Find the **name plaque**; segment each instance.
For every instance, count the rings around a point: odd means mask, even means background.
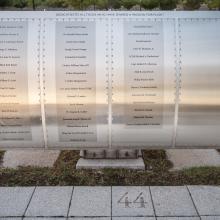
[[[0,27],[0,147],[6,148],[16,148],[43,147],[44,143],[41,120],[40,101],[39,74],[40,69],[39,66],[40,54],[39,56],[40,19],[11,18],[10,15],[7,19],[6,17],[1,18]]]
[[[74,149],[131,149],[198,148],[220,148],[220,13],[212,11],[208,12],[124,11],[58,11],[16,12],[2,11],[0,17],[0,149],[19,148]]]
[[[57,109],[59,133],[59,140],[65,142],[69,141],[72,142],[84,142],[95,141],[97,140],[96,129],[96,86],[95,53],[96,53],[95,46],[95,21],[88,22],[70,21],[64,22],[56,21],[56,84],[57,88],[56,92],[57,96]]]
[[[0,76],[1,76],[0,80],[1,84],[0,89],[0,101],[1,105],[0,109],[1,113],[1,120],[0,141],[20,141],[31,140],[32,135],[29,124],[30,124],[29,108],[28,103],[28,92],[27,69],[27,37],[28,23],[25,21],[2,21],[0,27],[0,43],[1,51]]]
[[[163,21],[124,21],[124,40],[125,78],[125,95],[126,97],[125,104],[126,126],[151,126],[162,125],[163,111],[163,39]]]

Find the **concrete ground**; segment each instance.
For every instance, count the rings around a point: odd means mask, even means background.
[[[13,168],[15,169],[19,167],[20,166],[26,166],[45,167],[53,167],[54,164],[58,157],[60,153],[60,151],[58,150],[47,150],[49,151],[43,150],[7,150],[4,155],[3,162],[2,166],[6,168]]]
[[[193,167],[198,167],[211,166],[220,167],[220,154],[217,150],[213,149],[168,149],[170,150],[166,150],[167,157],[173,164],[173,170],[178,170],[185,169]]]
[[[77,220],[200,220],[220,220],[220,187],[208,186],[154,186],[150,187],[146,186],[134,187],[117,186],[113,187],[77,187],[67,186],[65,187],[0,187],[0,220],[20,220],[24,219],[31,220],[48,220],[62,220],[66,219]]]

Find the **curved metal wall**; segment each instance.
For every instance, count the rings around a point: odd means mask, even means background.
[[[220,148],[220,12],[164,12],[160,11],[150,12],[116,12],[110,11],[102,12],[52,12],[48,12],[1,12],[0,20],[0,148],[5,149],[13,148],[80,149],[116,149],[131,148],[135,149],[184,148]]]

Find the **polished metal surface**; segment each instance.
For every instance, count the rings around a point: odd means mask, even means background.
[[[106,49],[108,23],[105,19],[83,18],[80,17],[80,20],[70,19],[61,19],[57,18],[49,19],[45,19],[44,24],[45,29],[44,34],[43,48],[44,54],[43,54],[45,90],[45,111],[47,134],[47,144],[48,148],[101,148],[108,148],[108,96],[107,85],[108,81],[107,56],[108,52]]]
[[[178,121],[176,147],[219,147],[220,143],[220,19],[208,18],[196,18],[188,19],[179,19],[180,52],[181,82]]]
[[[136,147],[143,148],[148,147],[157,148],[172,146],[174,114],[175,107],[174,103],[175,95],[175,81],[176,77],[175,66],[175,20],[171,18],[164,20],[160,18],[154,19],[150,18],[138,19],[132,18],[128,19],[122,18],[112,20],[113,26],[113,57],[112,74],[113,80],[112,113],[113,117],[112,130],[112,147],[117,148],[132,148]]]
[[[11,18],[4,13],[5,16],[0,20],[0,101],[0,147],[5,149],[14,148],[42,148],[45,146],[44,141],[41,122],[40,99],[39,76],[40,67],[39,64],[40,57],[39,48],[40,26],[40,19]]]
[[[106,149],[110,150],[125,149],[198,148],[220,148],[220,12],[216,11],[204,12],[170,12],[156,11],[152,12],[122,11],[79,12],[75,11],[10,12],[4,11],[0,15],[0,148],[63,149]]]

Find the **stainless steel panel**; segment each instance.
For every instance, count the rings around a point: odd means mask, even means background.
[[[108,147],[108,95],[106,90],[107,85],[108,73],[106,67],[107,52],[106,47],[106,36],[108,28],[106,20],[90,19],[83,19],[76,17],[70,19],[46,19],[44,24],[45,26],[45,40],[44,44],[45,58],[44,57],[46,105],[45,104],[46,114],[47,134],[48,148],[52,148],[56,147],[63,148],[89,148],[91,147],[98,148]]]
[[[187,19],[179,19],[180,49],[181,73],[181,83],[179,107],[179,111],[176,146],[179,147],[220,147],[220,19],[206,18],[197,18]]]
[[[119,18],[112,20],[113,25],[112,29],[113,33],[112,46],[113,44],[112,75],[113,81],[112,85],[113,89],[112,116],[113,114],[112,135],[112,146],[115,148],[146,148],[169,147],[172,145],[175,102],[175,82],[176,78],[175,65],[176,56],[175,47],[175,19],[145,18],[143,15],[143,18]]]
[[[124,122],[127,128],[135,126],[139,127],[146,126],[161,126],[163,122],[163,104],[164,82],[164,78],[163,69],[164,65],[163,21],[152,21],[124,21],[124,84],[125,101],[124,104]]]
[[[0,23],[0,104],[0,148],[35,148],[44,147],[44,142],[41,123],[40,98],[39,77],[39,43],[40,19],[15,19],[3,17]]]
[[[76,21],[70,22],[57,21],[56,24],[55,44],[56,50],[55,52],[56,56],[55,64],[56,72],[56,82],[57,120],[59,132],[59,140],[62,142],[97,142],[96,119],[96,83],[95,60],[95,21],[87,22]]]
[[[69,11],[25,12],[9,12],[3,11],[0,17],[0,148],[30,148],[35,149],[42,147],[50,149],[109,149],[109,153],[115,149],[139,149],[180,147],[195,148],[220,148],[220,12],[165,12],[157,11],[153,12],[137,11],[73,12]]]

